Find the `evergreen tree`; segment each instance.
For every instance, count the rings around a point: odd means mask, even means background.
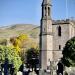
[[[68,67],[73,66],[75,66],[75,37],[71,38],[71,39],[66,42],[68,43],[66,43],[62,53],[63,55],[62,61],[64,65]]]

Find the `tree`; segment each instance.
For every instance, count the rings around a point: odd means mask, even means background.
[[[66,45],[65,43],[65,46],[62,52],[63,56],[62,61],[64,65],[68,67],[73,66],[75,66],[75,37],[74,37],[67,41]]]
[[[31,68],[36,68],[37,64],[39,64],[39,57],[38,59],[39,55],[39,49],[37,48],[38,49],[32,48],[30,48],[30,49],[26,51],[26,58],[27,60],[26,61],[28,66],[33,67]]]
[[[14,37],[10,38],[10,42],[12,43],[14,49],[15,48],[17,50],[17,54],[18,52],[23,62],[24,61],[25,63],[25,54],[28,49],[33,48],[37,48],[38,44],[37,46],[37,42],[33,41],[35,40],[31,38],[26,34],[22,34],[17,37]]]
[[[5,46],[1,46],[0,44],[0,59],[1,63],[4,63],[6,56],[6,54],[10,64],[14,64],[15,69],[18,70],[20,66],[22,63],[21,59],[14,48],[9,47]]]
[[[28,35],[26,34],[22,34],[17,37],[14,37],[10,38],[10,42],[11,42],[14,48],[16,48],[17,52],[20,52],[23,44],[23,41],[27,41],[28,39]]]

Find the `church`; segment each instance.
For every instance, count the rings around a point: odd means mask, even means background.
[[[58,61],[58,59],[60,59],[63,55],[62,56],[62,51],[67,41],[74,36],[75,36],[75,22],[74,21],[69,19],[63,20],[52,20],[51,15],[51,9],[52,5],[51,4],[51,0],[43,0],[42,5],[42,15],[41,19],[40,34],[40,50],[41,64],[41,68],[43,69],[47,69],[47,66],[51,63],[48,61]]]

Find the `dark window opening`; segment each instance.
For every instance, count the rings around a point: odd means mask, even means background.
[[[46,15],[46,6],[45,8],[45,17]]]
[[[59,45],[59,50],[61,50],[61,45]]]
[[[58,36],[61,36],[61,27],[59,25],[58,30]]]
[[[48,7],[48,16],[50,16],[50,7]]]

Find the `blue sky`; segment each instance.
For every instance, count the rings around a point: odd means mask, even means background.
[[[41,13],[41,4],[42,0],[0,0],[0,26],[5,26],[15,24],[31,24],[40,25]],[[66,3],[65,2],[67,1],[63,0],[52,0],[52,6],[53,4],[52,9],[52,19],[65,19],[66,17]],[[68,17],[75,17],[75,9],[74,11],[75,7],[75,0],[67,0],[68,2]]]

